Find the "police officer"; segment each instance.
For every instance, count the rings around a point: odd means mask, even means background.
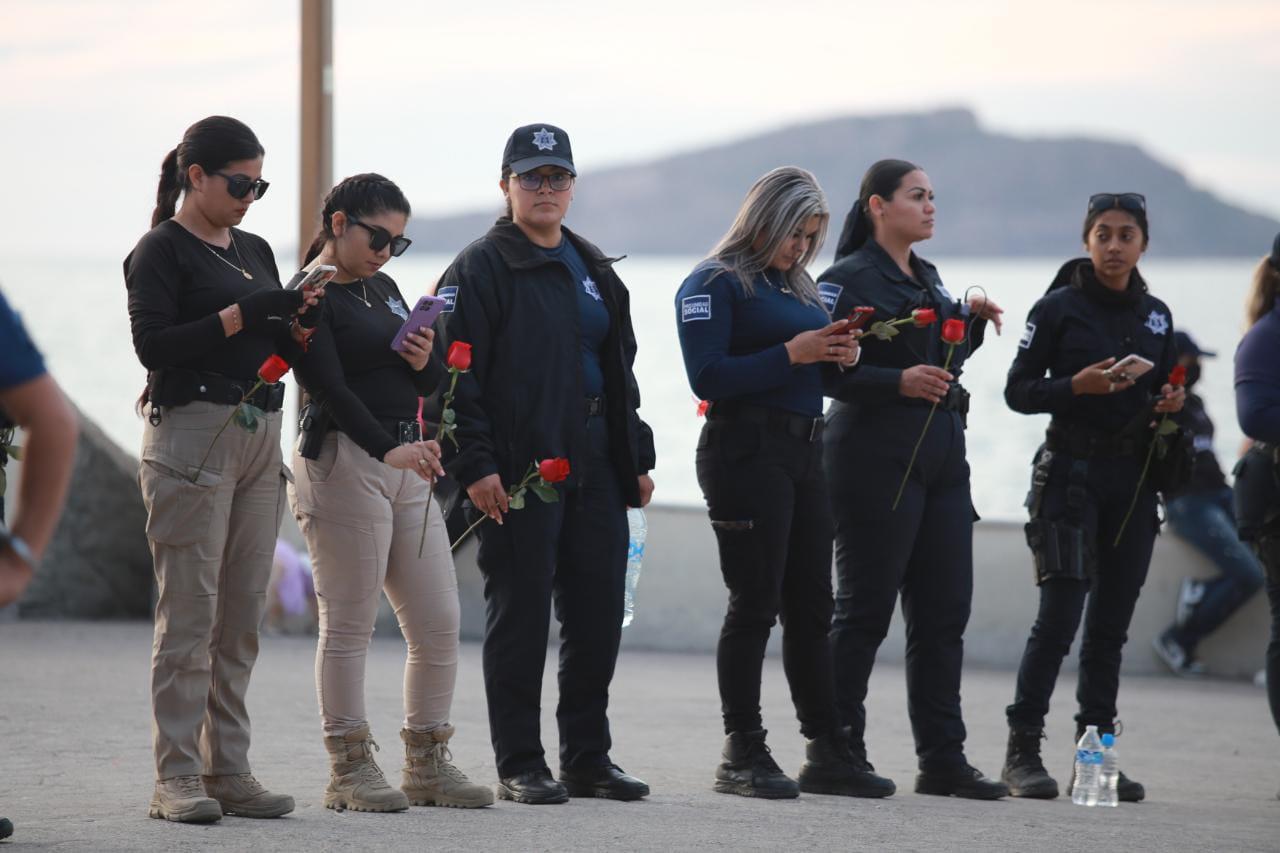
[[[864,336],[860,367],[827,383],[828,396],[835,397],[826,417],[825,464],[835,518],[838,586],[832,632],[838,707],[857,754],[865,761],[865,696],[876,653],[887,632],[900,589],[906,623],[909,710],[920,770],[914,790],[922,793],[994,800],[1008,793],[1004,785],[986,778],[965,760],[960,694],[963,639],[972,597],[972,505],[963,427],[969,394],[956,382],[970,353],[981,345],[988,319],[1000,324],[1000,307],[978,296],[970,306],[956,301],[944,288],[935,267],[912,252],[912,244],[932,237],[936,210],[932,185],[922,168],[900,159],[874,163],[863,178],[858,198],[843,227],[834,265],[819,277],[819,284],[841,318],[860,306],[874,307],[878,321],[906,318],[916,309],[936,311],[937,322],[903,326],[900,335],[887,340]],[[965,341],[953,349],[949,364],[939,330],[948,318],[965,322]],[[919,452],[911,465],[913,448],[919,438]]]
[[[1045,770],[1039,754],[1045,719],[1060,667],[1084,615],[1078,682],[1077,738],[1089,724],[1115,734],[1121,651],[1137,598],[1146,576],[1158,527],[1156,477],[1139,483],[1153,434],[1152,421],[1181,409],[1185,391],[1165,381],[1177,361],[1170,309],[1150,293],[1136,266],[1150,238],[1145,199],[1137,193],[1101,193],[1090,197],[1082,235],[1089,257],[1065,263],[1047,293],[1033,307],[1006,382],[1005,397],[1011,408],[1025,414],[1051,413],[1045,443],[1036,455],[1027,536],[1034,558],[1040,605],[1019,669],[1014,702],[1006,708],[1010,733],[1003,775],[1015,797],[1052,798],[1058,795],[1058,785]],[[1122,801],[1141,801],[1144,788],[1121,773],[1117,793]],[[1131,354],[1154,366],[1139,376],[1140,367],[1111,368]]]
[[[325,807],[379,812],[402,811],[411,804],[482,808],[494,802],[491,789],[471,782],[451,761],[448,745],[455,731],[449,720],[456,678],[459,617],[457,583],[442,514],[428,511],[428,483],[440,470],[436,441],[423,441],[416,417],[419,397],[431,395],[445,371],[431,355],[432,330],[412,328],[396,350],[391,345],[411,313],[395,281],[382,271],[385,263],[409,248],[404,232],[410,211],[408,200],[393,182],[378,174],[352,175],[333,188],[325,199],[320,229],[307,258],[336,268],[324,318],[297,367],[298,378],[310,397],[303,439],[294,456],[290,499],[312,557],[319,610],[316,686],[332,773],[324,795]],[[400,790],[389,785],[375,762],[364,698],[366,656],[384,589],[408,646],[403,683],[405,766]]]
[[[1266,656],[1266,682],[1271,715],[1280,730],[1280,298],[1280,235],[1276,236],[1270,255],[1262,260],[1255,272],[1247,309],[1249,327],[1236,353],[1234,379],[1240,428],[1254,442],[1236,469],[1235,496],[1240,537],[1250,543],[1264,566],[1271,614],[1271,634]]]
[[[153,736],[157,775],[150,816],[173,821],[206,822],[230,813],[248,817],[274,817],[294,810],[293,798],[265,791],[249,771],[250,726],[245,698],[254,665],[276,539],[285,502],[285,478],[279,443],[284,383],[263,386],[248,401],[264,412],[254,433],[234,426],[217,433],[254,383],[264,359],[276,352],[292,363],[300,351],[302,306],[317,304],[317,296],[282,289],[273,254],[265,240],[235,227],[269,185],[262,177],[263,148],[250,128],[233,118],[213,116],[193,124],[163,162],[151,228],[123,263],[134,348],[149,377],[140,479],[158,588],[152,663]]]
[[[833,323],[806,266],[820,249],[829,217],[825,198],[811,173],[785,166],[763,176],[751,188],[729,232],[683,283],[676,296],[676,318],[688,377],[694,392],[711,403],[697,448],[697,471],[719,547],[722,577],[731,595],[717,651],[717,668],[726,740],[714,787],[719,792],[774,799],[795,797],[800,792],[887,797],[894,787],[855,762],[835,713],[828,633],[831,613],[831,520],[822,468],[822,369],[853,368],[858,350],[843,318]],[[771,628],[780,615],[783,627],[783,662],[806,743],[807,761],[795,782],[781,771],[766,746],[760,706],[762,663]]]
[[[1174,418],[1195,447],[1190,481],[1186,487],[1166,496],[1166,515],[1172,531],[1211,559],[1219,573],[1210,579],[1183,578],[1176,605],[1174,622],[1152,641],[1156,654],[1175,674],[1189,676],[1201,674],[1205,669],[1195,656],[1198,644],[1248,601],[1263,586],[1263,570],[1256,556],[1238,537],[1234,515],[1232,492],[1213,449],[1214,425],[1200,396],[1192,391],[1201,376],[1201,358],[1214,357],[1215,353],[1202,350],[1189,334],[1179,330],[1173,334],[1180,364],[1187,370],[1185,407]]]
[[[498,797],[527,804],[562,803],[571,795],[631,800],[648,795],[648,786],[611,763],[607,705],[620,639],[628,532],[626,508],[646,505],[654,486],[647,472],[656,464],[651,430],[638,416],[639,392],[632,369],[636,351],[627,291],[613,269],[614,260],[561,224],[573,198],[576,173],[568,134],[551,124],[532,124],[513,131],[503,153],[500,186],[508,201],[508,214],[458,256],[441,279],[437,293],[451,302],[441,319],[435,345],[442,362],[452,341],[472,345],[471,369],[458,382],[454,406],[460,450],[446,463],[474,506],[491,520],[480,525],[479,565],[485,580],[486,618],[483,660],[492,739],[500,778]],[[561,627],[559,727],[561,780],[553,779],[545,761],[539,730],[541,687],[552,598]],[[567,457],[571,470],[554,504],[531,498],[523,508],[512,509],[506,489],[520,481],[532,461]]]

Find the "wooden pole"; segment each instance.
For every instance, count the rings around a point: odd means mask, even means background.
[[[333,183],[333,119],[332,0],[301,0],[300,157],[298,255],[299,265],[317,230],[323,199]]]

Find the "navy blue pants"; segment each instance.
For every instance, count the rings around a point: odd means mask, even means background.
[[[888,406],[878,412],[835,410],[829,420],[826,441],[826,468],[835,521],[835,553],[838,581],[832,630],[837,706],[842,723],[850,727],[854,748],[865,752],[865,698],[877,650],[887,633],[900,591],[906,628],[906,670],[909,712],[920,768],[934,770],[951,768],[964,763],[965,726],[961,715],[960,691],[964,632],[969,618],[973,587],[972,537],[974,516],[962,421],[956,413],[940,410],[934,415],[897,510],[891,506],[929,409],[915,406]]]
[[[588,459],[577,475],[581,486],[562,491],[560,502],[547,504],[529,491],[524,509],[509,511],[502,527],[488,520],[480,525],[479,567],[483,575],[486,612],[483,665],[492,742],[500,778],[547,767],[540,734],[542,684],[552,603],[560,625],[559,700],[557,711],[562,769],[607,764],[611,740],[606,710],[620,642],[628,532],[624,499],[609,459],[605,417],[588,419]]]
[[[1167,502],[1167,517],[1173,531],[1211,559],[1219,572],[1218,576],[1205,582],[1202,595],[1183,624],[1172,628],[1173,636],[1188,653],[1193,653],[1198,643],[1222,624],[1263,585],[1263,570],[1255,554],[1238,536],[1232,503],[1232,488],[1225,486],[1216,491],[1188,493]]]
[[[1109,731],[1115,720],[1122,651],[1139,593],[1146,579],[1158,526],[1155,491],[1145,484],[1118,545],[1112,545],[1133,496],[1144,459],[1134,456],[1089,459],[1082,483],[1071,483],[1070,472],[1074,459],[1059,452],[1053,462],[1042,500],[1041,517],[1049,521],[1070,520],[1082,525],[1096,555],[1096,572],[1091,580],[1055,578],[1041,582],[1039,610],[1026,645],[1018,673],[1015,700],[1005,709],[1010,727],[1042,728],[1062,663],[1084,618],[1084,633],[1080,649],[1076,719],[1079,729],[1092,724]],[[1068,496],[1070,487],[1081,487],[1079,506],[1072,508]]]

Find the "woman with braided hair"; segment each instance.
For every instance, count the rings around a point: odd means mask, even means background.
[[[422,440],[417,414],[418,397],[431,395],[446,372],[430,355],[434,336],[430,327],[409,331],[402,351],[390,347],[410,312],[398,286],[380,268],[411,245],[404,233],[411,207],[396,184],[378,174],[357,174],[338,183],[325,198],[321,229],[307,255],[307,265],[328,264],[336,268],[326,313],[296,371],[309,399],[303,435],[295,452],[290,499],[312,557],[320,620],[316,665],[317,692],[332,772],[324,796],[325,807],[380,812],[401,811],[413,804],[479,808],[493,803],[493,791],[472,783],[452,764],[447,745],[454,732],[449,716],[456,675],[459,620],[457,582],[442,514],[433,510],[423,538],[430,479],[441,473],[439,444]],[[363,696],[366,656],[383,590],[394,608],[408,649],[404,680],[404,723],[400,734],[407,750],[402,789],[390,786],[371,756],[373,744]]]

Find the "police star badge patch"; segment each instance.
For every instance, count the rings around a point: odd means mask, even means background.
[[[1168,316],[1157,311],[1153,310],[1147,319],[1145,325],[1153,334],[1160,335],[1164,335],[1168,332],[1169,326],[1169,320]]]
[[[386,303],[389,309],[403,321],[407,321],[409,317],[409,313],[404,303],[393,296],[387,299]]]
[[[551,150],[556,146],[557,142],[554,133],[547,131],[544,127],[533,134],[532,142],[540,151]]]
[[[599,291],[597,284],[589,277],[583,279],[582,284],[585,293],[596,301],[602,301],[602,297]]]

